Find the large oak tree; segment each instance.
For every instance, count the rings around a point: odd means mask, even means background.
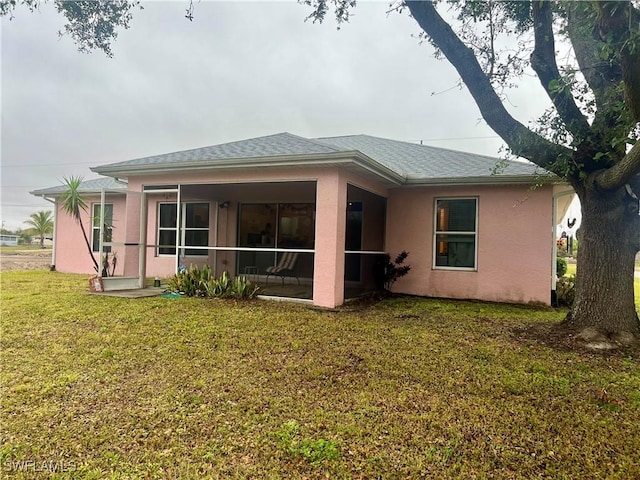
[[[640,338],[640,324],[634,302],[634,259],[640,248],[640,222],[638,197],[640,193],[640,143],[636,143],[640,118],[640,12],[636,3],[630,1],[556,2],[543,1],[517,2],[447,2],[455,14],[454,20],[446,21],[439,11],[435,2],[405,1],[405,5],[431,42],[457,70],[490,127],[503,138],[512,152],[565,179],[578,194],[582,210],[575,301],[565,323],[591,344],[612,342],[629,343]],[[530,128],[517,121],[505,108],[499,94],[502,87],[526,68],[534,71],[553,106],[537,127]],[[501,33],[518,39],[518,52],[503,55],[498,48]],[[563,65],[560,58],[571,59]]]
[[[640,248],[640,143],[636,143],[640,118],[640,8],[637,1],[415,1],[407,0],[391,6],[400,11],[407,11],[415,19],[424,36],[456,69],[478,106],[485,121],[506,143],[513,154],[525,158],[564,179],[574,188],[581,201],[582,213],[575,302],[565,323],[591,344],[629,343],[640,339],[640,322],[634,303],[634,259]],[[70,35],[82,51],[101,49],[108,55],[118,27],[127,28],[133,12],[140,4],[135,1],[58,1],[55,7],[68,19],[63,33]],[[515,86],[523,72],[534,72],[553,106],[537,124],[526,126],[514,118],[504,106],[503,88]],[[310,19],[321,22],[331,10],[339,23],[347,22],[356,0],[299,0],[311,8]],[[17,2],[36,9],[40,0],[10,0],[0,3],[0,15],[11,15]],[[193,19],[193,2],[186,4],[187,18]]]

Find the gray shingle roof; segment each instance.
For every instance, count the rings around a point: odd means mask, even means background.
[[[268,163],[275,157],[295,158],[303,165],[305,156],[316,156],[326,154],[334,157],[342,153],[359,151],[381,166],[409,183],[436,181],[440,179],[457,180],[486,178],[496,181],[519,177],[533,177],[540,173],[535,165],[523,162],[505,161],[493,157],[365,135],[357,135],[308,139],[285,132],[262,137],[135,159],[101,166],[93,169],[99,173],[114,174],[121,166],[124,171],[134,168],[138,170],[194,165],[201,167],[218,167],[246,163],[247,159],[254,163]],[[500,163],[501,167],[496,171],[496,166]]]
[[[358,150],[383,165],[408,179],[422,179],[484,177],[491,176],[499,162],[505,168],[499,168],[496,177],[536,175],[536,166],[530,163],[507,161],[492,157],[465,152],[363,135],[352,135],[350,136],[328,137],[316,139],[322,142],[346,150]]]
[[[110,177],[102,177],[100,178],[84,181],[80,185],[78,191],[82,193],[99,193],[103,187],[106,191],[119,191],[126,192],[127,185]],[[64,184],[56,186],[32,191],[30,193],[36,196],[54,196],[62,194],[67,188]]]
[[[284,156],[293,156],[313,154],[334,153],[341,150],[326,143],[300,137],[286,132],[278,134],[222,144],[157,155],[104,165],[102,167],[171,164],[175,163],[211,161],[219,160]]]

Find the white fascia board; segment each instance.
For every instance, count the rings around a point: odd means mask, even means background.
[[[469,177],[426,178],[425,179],[417,178],[408,178],[404,185],[407,186],[454,186],[477,185],[497,185],[520,184],[536,184],[540,183],[547,184],[557,182],[557,177],[551,176],[527,175],[515,175],[511,176],[491,176]]]
[[[50,197],[55,198],[62,195],[65,192],[62,190],[58,191],[40,190],[36,190],[28,192],[32,195],[39,197]],[[79,193],[87,195],[100,195],[103,189],[88,189],[86,190],[80,190]],[[109,189],[105,189],[105,193],[110,194],[119,194],[126,195],[126,188],[116,189]]]

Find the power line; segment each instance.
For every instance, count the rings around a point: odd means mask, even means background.
[[[44,203],[36,204],[17,204],[5,203],[1,203],[0,205],[3,207],[7,206],[18,207],[36,207],[43,206]]]
[[[91,165],[95,165],[95,161],[90,162],[70,163],[61,164],[57,163],[32,164],[8,164],[10,165],[1,164],[0,168],[20,168],[41,167],[50,167],[54,166],[61,167],[70,166],[85,165],[83,166]]]
[[[430,138],[414,140],[410,140],[413,142],[428,141],[426,142],[433,141],[446,141],[463,140],[486,139],[502,138],[497,135],[492,135],[490,136],[483,136],[461,137],[454,137],[434,138]]]

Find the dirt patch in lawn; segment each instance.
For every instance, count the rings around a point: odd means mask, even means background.
[[[561,323],[557,324],[538,323],[524,328],[516,328],[512,329],[514,338],[525,343],[541,344],[559,351],[573,351],[588,356],[617,356],[625,358],[640,358],[640,342],[630,346],[620,346],[614,349],[608,350],[586,350],[583,342],[576,338],[575,332]]]
[[[51,262],[51,250],[47,249],[43,250],[18,250],[7,252],[3,249],[0,253],[0,271],[29,270],[48,270]]]

